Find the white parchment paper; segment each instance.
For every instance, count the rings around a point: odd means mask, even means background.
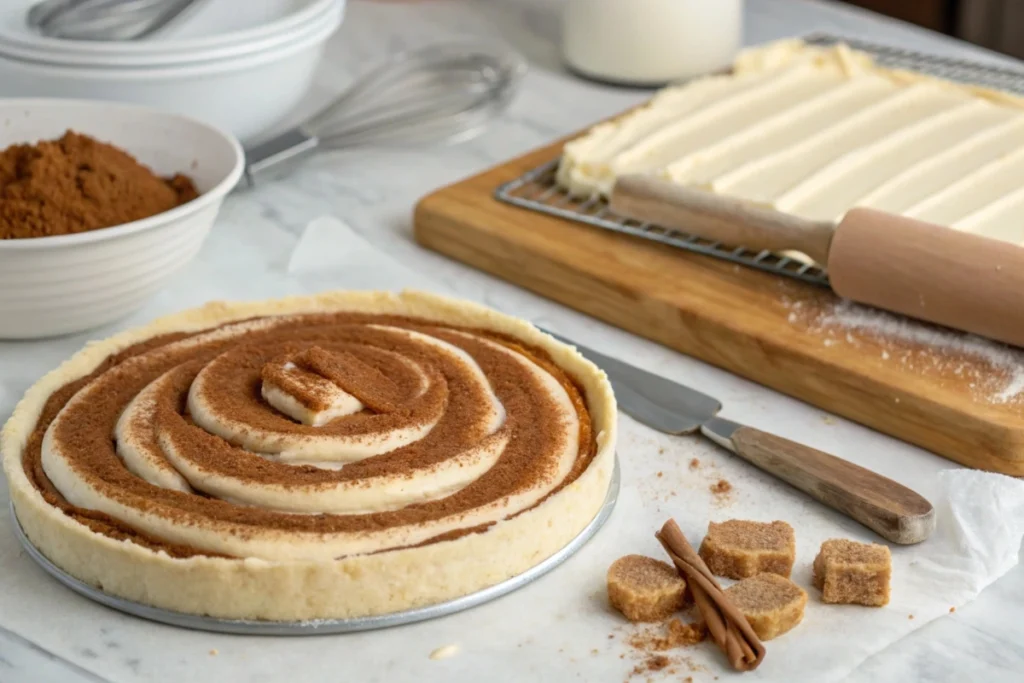
[[[726,399],[726,416],[756,421],[758,427],[804,432],[820,447],[906,483],[931,499],[939,510],[939,529],[932,539],[915,547],[893,547],[892,603],[883,609],[822,605],[810,583],[810,566],[821,542],[833,536],[878,541],[871,533],[697,437],[672,437],[656,433],[623,416],[618,450],[624,480],[619,503],[609,523],[585,548],[555,572],[503,599],[445,619],[376,632],[338,636],[294,638],[235,637],[187,631],[132,618],[90,603],[53,582],[22,553],[10,529],[6,487],[0,489],[0,625],[99,677],[113,681],[186,680],[419,681],[423,680],[566,681],[681,680],[690,675],[696,681],[733,676],[712,644],[666,652],[671,664],[660,672],[632,673],[648,656],[625,643],[636,631],[607,606],[603,580],[608,565],[621,554],[637,552],[662,557],[652,533],[671,516],[697,546],[709,522],[733,518],[789,521],[796,529],[798,558],[793,578],[811,594],[804,621],[796,630],[768,644],[766,662],[744,680],[824,683],[842,679],[863,660],[912,631],[966,603],[1018,562],[1024,519],[1024,483],[1007,477],[955,469],[946,461],[841,421],[734,377],[720,377],[712,387],[706,381],[699,387]],[[18,397],[31,383],[90,339],[211,299],[253,299],[333,288],[441,289],[371,246],[339,221],[327,217],[310,223],[300,240],[256,218],[220,224],[189,272],[133,318],[87,335],[28,343],[0,343],[0,414],[6,419]],[[706,367],[659,347],[618,334],[586,338],[585,343],[683,382],[705,374]],[[431,661],[432,650],[457,645],[455,656]],[[710,487],[723,478],[733,487],[727,494],[714,494]]]

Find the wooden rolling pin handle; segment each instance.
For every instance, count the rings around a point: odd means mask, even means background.
[[[827,264],[834,227],[833,223],[806,220],[748,202],[681,185],[651,176],[641,175],[627,175],[617,179],[610,197],[610,210],[621,216],[680,231],[730,246],[742,246],[749,249],[774,251],[793,250],[802,252],[820,264]]]
[[[747,461],[781,479],[826,505],[843,513],[874,531],[887,540],[900,544],[914,544],[924,541],[935,528],[935,513],[931,504],[916,492],[890,479],[842,459],[804,445],[746,426],[739,426],[731,436],[731,450]]]
[[[1024,247],[916,220],[867,209],[855,208],[847,213],[837,227],[828,261],[831,286],[840,296],[927,321],[963,330],[1013,345],[1024,346],[1024,307],[1021,296],[1024,291]]]

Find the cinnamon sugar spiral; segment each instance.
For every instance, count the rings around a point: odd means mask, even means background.
[[[422,320],[382,315],[331,313],[252,319],[193,334],[175,334],[128,348],[89,376],[53,394],[27,445],[24,463],[27,475],[49,501],[97,531],[183,556],[207,554],[272,560],[336,558],[434,542],[481,530],[531,508],[579,476],[595,453],[589,415],[573,380],[538,351],[485,331],[441,326]]]

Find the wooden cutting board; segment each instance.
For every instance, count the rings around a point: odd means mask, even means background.
[[[417,203],[414,222],[416,239],[427,247],[615,325],[819,407],[970,466],[1015,475],[1024,475],[1024,353],[846,304],[822,287],[498,202],[493,196],[497,187],[560,155],[561,141],[434,192]]]

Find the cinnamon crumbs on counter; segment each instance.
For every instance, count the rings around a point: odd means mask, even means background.
[[[666,668],[671,664],[671,660],[663,655],[655,655],[648,658],[643,662],[635,667],[633,671],[634,674],[640,674],[650,672],[660,671]]]
[[[723,495],[729,493],[732,489],[731,483],[723,479],[719,479],[716,483],[711,485],[710,488],[711,492],[717,495]]]
[[[641,628],[627,637],[627,644],[634,649],[649,652],[657,652],[696,645],[706,638],[706,625],[701,621],[693,621],[685,623],[678,618],[673,618],[666,623],[659,626]]]
[[[160,178],[123,150],[69,130],[60,139],[29,144],[17,144],[0,151],[0,239],[22,239],[79,233],[118,225],[153,216],[190,201],[199,195],[190,178],[180,174],[168,179]]]

